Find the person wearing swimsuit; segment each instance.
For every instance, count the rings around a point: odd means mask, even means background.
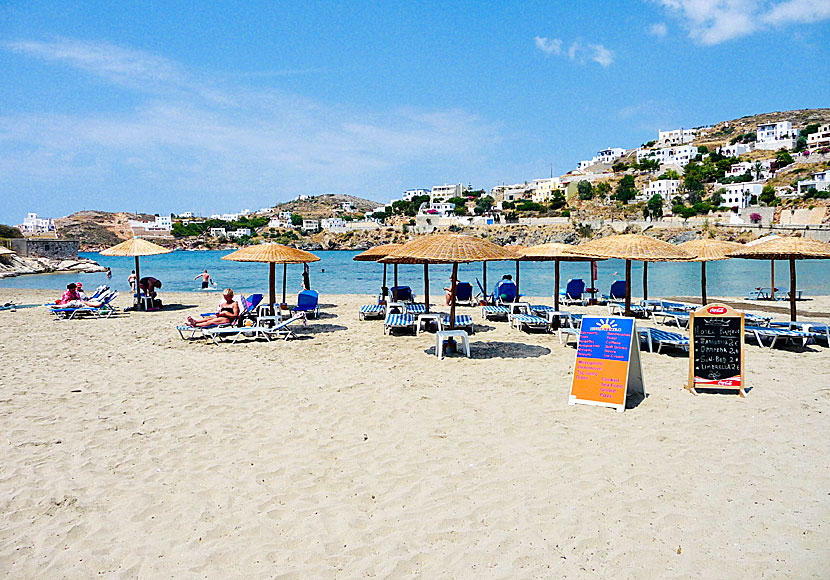
[[[212,281],[211,277],[205,268],[204,271],[198,275],[194,277],[194,280],[201,278],[202,280],[202,289],[207,289]]]
[[[234,299],[234,293],[232,289],[228,288],[223,291],[223,299],[216,314],[203,317],[199,319],[195,319],[192,317],[188,317],[188,324],[195,327],[203,327],[217,325],[231,324],[237,321],[240,314],[239,305]]]

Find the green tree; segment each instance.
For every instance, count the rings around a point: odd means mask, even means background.
[[[781,167],[792,164],[794,161],[790,153],[786,149],[782,148],[776,152],[776,160],[779,166]]]
[[[476,205],[475,210],[476,214],[480,215],[489,211],[490,211],[494,203],[494,200],[491,196],[485,195],[480,197],[476,201]]]
[[[771,185],[768,184],[763,187],[761,195],[759,197],[759,201],[768,205],[774,205],[774,201],[777,199],[775,193],[775,188]]]
[[[465,205],[456,205],[453,211],[454,215],[459,216],[463,216],[468,215],[468,211]]]
[[[603,199],[609,195],[612,189],[610,184],[604,181],[599,183],[594,188],[595,194],[602,199]]]
[[[659,161],[655,159],[650,157],[646,157],[640,161],[637,165],[640,170],[649,171],[655,171],[659,169],[660,165]]]
[[[663,217],[663,201],[662,197],[658,194],[654,194],[648,201],[646,205],[650,214],[653,218],[658,219]]]
[[[467,201],[467,199],[462,197],[457,196],[447,200],[448,203],[452,203],[457,206],[461,205],[465,205]]]
[[[593,186],[588,180],[582,180],[577,183],[577,188],[579,199],[584,200],[589,200],[593,198],[594,194]]]
[[[679,180],[680,177],[677,171],[673,169],[669,169],[658,177],[658,179],[663,180]]]
[[[700,145],[698,148],[698,153],[703,154],[707,154],[710,152],[709,151],[708,147],[704,145]]]
[[[303,222],[303,218],[301,215],[297,214],[292,214],[290,220],[292,225],[295,226],[301,226]]]
[[[686,165],[683,184],[689,201],[692,205],[702,199],[704,188],[704,169],[702,165],[695,162],[691,162]]]
[[[5,225],[0,225],[0,238],[22,238],[23,236],[20,230],[16,227]]]
[[[724,188],[720,188],[711,194],[710,198],[710,202],[713,206],[718,207],[722,206],[723,202],[723,195],[728,191]]]
[[[629,201],[633,200],[637,192],[634,177],[630,175],[625,175],[617,186],[616,195],[616,199],[626,205]]]
[[[615,173],[622,172],[626,171],[629,167],[629,165],[623,162],[617,162],[612,165],[612,171]]]
[[[556,210],[563,207],[568,203],[564,195],[561,191],[557,191],[553,193],[549,206],[551,209]]]

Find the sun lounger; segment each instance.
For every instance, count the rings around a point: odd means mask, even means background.
[[[523,328],[529,330],[534,329],[549,332],[551,328],[551,324],[548,318],[544,318],[535,315],[521,314],[516,314],[511,317],[510,321],[511,327],[521,330]]]
[[[465,329],[469,330],[469,334],[474,334],[474,326],[472,318],[470,315],[456,315],[454,327],[456,329]],[[440,330],[445,330],[449,329],[450,323],[450,319],[449,315],[443,315],[440,320]]]
[[[661,319],[662,324],[669,325],[674,325],[680,328],[688,328],[690,320],[690,314],[686,312],[662,310],[664,311],[659,311],[651,312],[651,318],[657,325],[659,317]]]
[[[557,332],[560,344],[567,346],[571,338],[574,337],[578,343],[581,332],[579,328],[567,327],[560,327]],[[649,328],[638,328],[637,331],[639,339],[648,343],[649,337]]]
[[[414,300],[414,296],[410,287],[408,286],[398,286],[396,287],[392,287],[390,291],[390,297],[397,302],[407,302],[412,303]]]
[[[274,337],[286,339],[297,337],[290,328],[291,325],[300,320],[306,319],[306,313],[297,313],[288,319],[279,322],[272,326],[263,324],[271,319],[275,319],[278,317],[260,317],[255,325],[251,326],[227,326],[210,328],[204,329],[204,335],[212,339],[215,344],[222,342],[226,339],[233,337],[232,344],[235,344],[240,337],[244,337],[256,339],[262,337],[269,341]]]
[[[359,319],[362,320],[373,317],[378,318],[384,317],[385,305],[379,304],[368,304],[361,307],[359,314]]]
[[[111,302],[120,294],[116,291],[111,291],[102,296],[101,302],[100,306],[95,307],[91,306],[87,306],[64,308],[51,308],[50,311],[60,320],[69,320],[88,315],[98,318],[108,318],[117,312],[117,308]]]
[[[607,305],[609,315],[623,316],[625,307],[623,304],[616,302],[609,302]],[[650,312],[646,307],[639,305],[631,304],[630,307],[632,313],[635,317],[639,316],[645,318],[649,316]]]
[[[418,304],[414,303],[412,304],[408,304],[405,306],[406,310],[406,313],[413,314],[413,315],[424,314],[426,310],[425,304]]]
[[[498,305],[496,306],[488,305],[481,307],[481,314],[482,318],[487,320],[500,319],[507,319],[510,312],[509,308],[505,306]]]
[[[474,306],[473,288],[471,283],[466,282],[456,282],[456,304],[461,304],[470,306]]]
[[[411,330],[415,335],[417,332],[417,324],[414,315],[407,313],[401,313],[399,314],[391,313],[386,315],[384,323],[384,334],[390,334],[394,330]]]
[[[655,328],[646,328],[648,335],[647,340],[650,352],[654,352],[654,345],[657,344],[657,353],[660,353],[663,346],[673,346],[683,348],[688,353],[690,341],[688,337],[674,332],[669,332]]]
[[[745,333],[754,337],[759,346],[765,346],[762,339],[770,338],[769,348],[773,348],[778,341],[784,342],[801,343],[800,346],[806,346],[810,340],[814,340],[822,336],[817,332],[800,331],[774,327],[745,326]]]
[[[585,283],[583,279],[569,279],[564,292],[560,294],[560,301],[564,304],[578,304],[585,305],[588,300],[584,297]]]
[[[745,320],[745,324],[752,326],[762,326],[764,327],[769,326],[773,318],[772,316],[767,316],[745,313],[744,316]]]
[[[830,324],[813,322],[811,321],[790,321],[788,322],[772,322],[768,325],[772,328],[783,328],[793,330],[816,333],[818,338],[824,339],[830,347]]]

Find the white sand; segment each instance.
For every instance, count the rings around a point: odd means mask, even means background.
[[[360,296],[324,296],[325,317],[298,331],[301,340],[216,346],[182,341],[172,327],[188,315],[213,308],[217,295],[167,293],[165,299],[199,308],[127,315],[116,319],[54,322],[42,308],[0,313],[0,443],[5,447],[0,472],[0,575],[6,578],[364,578],[782,578],[826,577],[830,568],[830,467],[826,449],[830,395],[830,348],[814,345],[801,352],[748,346],[749,397],[709,394],[695,397],[683,389],[689,365],[686,356],[643,353],[647,400],[627,412],[567,404],[575,348],[559,346],[556,336],[509,331],[506,323],[486,322],[473,338],[473,360],[453,357],[439,362],[429,351],[435,335],[384,337],[380,321],[357,321]],[[3,290],[2,298],[42,303],[54,293]],[[810,303],[814,310],[830,311],[830,299]]]

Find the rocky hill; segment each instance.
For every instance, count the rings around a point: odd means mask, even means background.
[[[362,213],[370,212],[384,204],[355,196],[343,194],[324,194],[315,196],[302,200],[294,200],[278,204],[274,208],[275,212],[284,211],[290,211],[309,219],[319,219],[329,217],[334,217],[343,213],[340,207],[345,201],[352,204],[357,212]]]
[[[76,239],[80,240],[82,250],[91,247],[107,247],[118,243],[132,237],[132,232],[128,220],[152,221],[155,216],[147,214],[137,214],[121,212],[115,213],[91,210],[76,212],[66,217],[56,219],[55,221],[58,237],[66,239]]]

